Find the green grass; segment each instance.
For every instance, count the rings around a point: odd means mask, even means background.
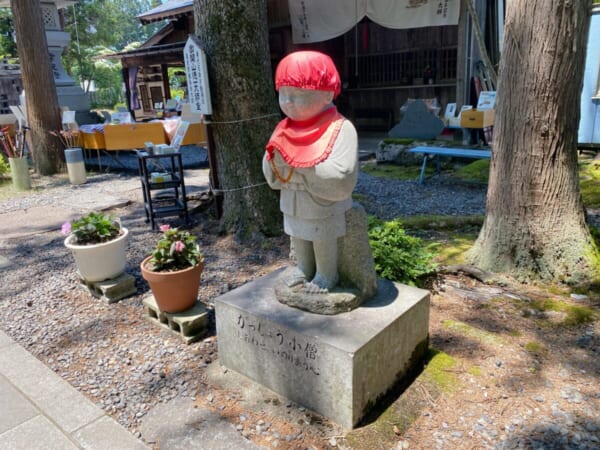
[[[482,371],[480,367],[476,365],[472,366],[466,371],[470,374],[474,376],[480,376],[482,375]]]
[[[529,341],[531,342],[526,343],[524,347],[526,351],[533,354],[542,356],[543,355],[547,352],[547,348],[542,344],[538,342],[534,341]]]
[[[457,264],[461,264],[465,263],[465,256],[467,251],[471,248],[475,241],[476,236],[470,235],[463,235],[455,234],[449,236],[443,243],[439,243],[435,248],[436,257],[434,257],[434,261],[439,264],[447,266]]]
[[[579,165],[580,181],[581,194],[585,206],[589,208],[600,208],[600,161],[596,160],[581,160]]]
[[[394,164],[385,164],[367,163],[362,167],[362,171],[373,176],[384,178],[402,180],[414,180],[418,178],[421,170],[419,166],[402,166]],[[434,173],[434,169],[430,167],[427,167],[426,172],[427,175],[431,175]]]
[[[414,142],[414,139],[410,138],[387,138],[383,139],[383,144],[388,145],[392,144],[392,145],[396,144],[397,145],[408,145]]]
[[[459,179],[466,182],[470,182],[487,183],[489,178],[490,160],[484,159],[486,160],[478,160],[471,163],[465,166],[459,168],[455,171],[454,176]]]
[[[494,345],[498,345],[504,342],[502,337],[498,335],[467,324],[463,322],[451,320],[446,320],[442,323],[445,328],[458,333],[464,336],[472,338],[484,343]]]
[[[559,326],[574,327],[579,325],[596,321],[600,318],[600,314],[592,308],[585,306],[571,304],[567,302],[551,299],[544,299],[540,300],[535,300],[529,303],[519,302],[518,306],[523,310],[532,309],[536,311],[543,312],[551,311],[563,313],[564,317],[558,324]],[[541,324],[545,324],[546,321],[544,320]]]
[[[482,226],[485,217],[481,215],[467,216],[454,216],[432,215],[416,215],[418,216],[402,217],[397,219],[405,229],[417,229],[454,230],[461,229],[468,226],[472,226],[478,228]]]
[[[421,376],[423,381],[434,384],[440,391],[449,392],[459,385],[459,380],[452,370],[457,366],[457,360],[451,356],[443,352],[432,349],[429,350],[432,355]]]

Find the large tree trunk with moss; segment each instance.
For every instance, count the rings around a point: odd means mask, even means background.
[[[499,77],[497,110],[485,222],[470,256],[476,266],[494,272],[514,275],[521,279],[541,279],[572,283],[587,282],[598,276],[598,254],[587,227],[579,188],[577,154],[577,134],[580,112],[580,99],[590,17],[591,1],[548,0],[543,6],[527,0],[516,0],[507,4],[503,49]]]
[[[268,235],[281,233],[281,216],[276,195],[264,182],[261,163],[267,141],[278,120],[278,108],[273,84],[268,46],[268,36],[266,0],[196,0],[194,7],[196,33],[207,55],[213,112],[212,125],[217,165],[216,169],[220,186],[224,190],[222,223],[227,231],[243,234],[257,230]]]
[[[28,122],[31,129],[30,133],[33,155],[36,171],[43,175],[52,175],[64,168],[64,153],[59,139],[49,134],[50,130],[59,130],[61,126],[60,113],[54,80],[51,67],[39,0],[11,0],[11,5],[24,90],[26,94]]]

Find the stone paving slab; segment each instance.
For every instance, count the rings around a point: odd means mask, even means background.
[[[31,419],[39,413],[34,405],[21,393],[4,377],[0,375],[0,405],[4,405],[0,409],[0,435],[5,432]],[[9,409],[5,405],[12,405]]]
[[[48,418],[42,415],[38,415],[30,420],[0,435],[0,448],[7,450],[63,450],[77,449],[81,448],[51,422]]]
[[[265,448],[259,446],[244,438],[235,428],[232,424],[224,420],[218,415],[207,409],[195,407],[194,402],[191,398],[177,397],[167,403],[158,404],[144,417],[140,429],[145,440],[150,443],[157,443],[161,449],[176,450],[256,450]],[[169,418],[168,422],[165,418]]]
[[[133,436],[111,418],[105,415],[94,422],[76,431],[73,435],[77,441],[84,449],[105,450],[112,450],[124,448],[135,450],[143,450],[149,448],[140,441],[135,440]]]
[[[0,330],[0,449],[30,450],[35,449],[55,449],[62,450],[82,448],[93,450],[108,449],[139,450],[148,448],[97,406],[6,335]]]

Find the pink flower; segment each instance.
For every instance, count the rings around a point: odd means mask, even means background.
[[[164,233],[165,232],[169,230],[170,229],[170,225],[166,224],[159,226],[159,230]]]
[[[61,231],[63,235],[68,235],[71,231],[71,223],[67,221],[68,222],[63,223],[62,228],[61,226]]]
[[[175,244],[175,251],[177,252],[181,252],[184,250],[185,246],[185,244],[181,241],[176,241]]]

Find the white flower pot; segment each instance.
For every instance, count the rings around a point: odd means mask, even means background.
[[[123,234],[111,241],[99,244],[85,245],[78,245],[70,243],[74,240],[75,236],[71,235],[66,238],[64,242],[65,246],[70,249],[75,259],[76,264],[80,277],[89,282],[95,282],[114,278],[124,272],[126,264],[126,245],[128,233],[128,228],[122,228]]]
[[[80,148],[68,148],[64,150],[69,179],[71,184],[76,185],[82,184],[86,182],[86,173],[85,166],[82,149]]]

